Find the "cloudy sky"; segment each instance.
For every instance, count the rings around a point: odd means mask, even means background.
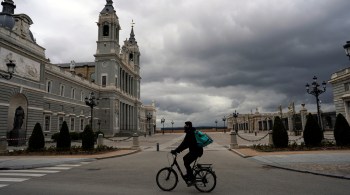
[[[195,125],[214,125],[215,119],[219,120],[218,125],[223,125],[222,117],[229,115],[236,110],[240,113],[249,113],[257,108],[262,112],[276,112],[280,104],[286,112],[289,103],[295,101],[297,112],[303,102],[309,111],[316,111],[315,97],[306,93],[304,84],[312,82],[313,75],[318,76],[320,82],[329,80],[332,73],[349,66],[350,62],[346,56],[342,47],[350,37],[350,0],[117,0],[113,1],[122,28],[121,41],[129,37],[132,18],[136,24],[134,28],[137,40],[142,53],[141,59],[142,79],[141,93],[143,104],[149,104],[154,100],[158,109],[158,127],[163,116],[166,120],[165,126],[171,126],[170,121],[175,121],[174,126],[182,126],[185,120],[192,120]],[[14,0],[17,7],[15,13],[26,13],[35,23],[30,27],[38,44],[46,48],[46,55],[53,63],[93,61],[96,48],[98,15],[106,3],[106,0]],[[320,96],[322,111],[334,111],[332,86],[328,83],[326,92]]]

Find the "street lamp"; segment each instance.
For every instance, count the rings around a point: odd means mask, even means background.
[[[236,133],[238,132],[237,123],[237,118],[239,113],[236,112],[236,109],[234,113],[233,112],[233,116],[235,120],[236,121],[234,121],[236,125],[235,129]]]
[[[146,117],[149,124],[149,134],[151,137],[151,132],[150,121],[152,118],[152,114],[148,113]]]
[[[171,122],[172,126],[172,133],[173,131],[173,127],[174,121]]]
[[[162,132],[164,135],[164,125],[165,121],[164,116],[161,120],[162,125],[163,123],[163,128]]]
[[[7,69],[8,69],[6,74],[1,74],[0,72],[0,76],[5,79],[8,80],[10,80],[12,78],[15,68],[16,65],[14,64],[12,60],[10,60],[9,63],[5,64],[7,65]]]
[[[85,101],[86,105],[90,107],[91,109],[91,117],[90,124],[92,131],[93,129],[93,108],[98,105],[98,99],[96,99],[94,94],[92,91],[89,95],[89,99],[88,97],[85,97]]]
[[[218,121],[216,120],[215,119],[216,127],[216,132],[217,130],[217,125]]]
[[[315,75],[313,78],[313,81],[311,85],[312,89],[310,91],[310,85],[307,83],[305,87],[306,87],[307,94],[308,93],[315,96],[316,97],[317,109],[318,119],[318,123],[322,130],[322,134],[323,133],[323,129],[321,121],[320,110],[319,99],[319,95],[325,92],[326,90],[326,82],[324,81],[323,80],[322,85],[323,89],[318,88],[321,86],[317,83],[317,78]]]
[[[226,133],[226,128],[225,123],[226,119],[225,115],[222,119],[224,123],[224,133]]]
[[[346,55],[349,57],[349,61],[350,59],[350,41],[347,41],[345,45],[343,47],[345,50]]]

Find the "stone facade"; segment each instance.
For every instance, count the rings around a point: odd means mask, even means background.
[[[20,106],[24,109],[25,115],[23,126],[26,138],[30,135],[36,122],[40,122],[47,138],[58,131],[64,120],[68,124],[70,131],[81,132],[91,119],[91,109],[84,101],[92,91],[98,100],[98,105],[93,108],[93,129],[102,131],[107,135],[111,136],[121,133],[131,134],[135,132],[146,132],[145,118],[148,112],[153,114],[152,124],[155,124],[156,111],[154,105],[143,106],[140,100],[140,52],[137,44],[132,26],[130,38],[125,41],[121,50],[119,44],[119,21],[111,0],[107,0],[105,5],[99,15],[97,48],[94,62],[77,63],[73,62],[62,64],[53,64],[45,57],[45,49],[37,44],[29,29],[32,22],[29,16],[22,14],[14,14],[14,1],[8,1],[2,6],[9,6],[13,9],[11,13],[2,13],[15,18],[15,26],[0,25],[0,72],[6,72],[6,65],[11,59],[16,65],[14,76],[11,80],[0,79],[0,136],[4,136],[13,128],[14,112]]]
[[[290,135],[295,134],[296,132],[304,130],[306,122],[306,116],[309,114],[303,103],[302,107],[299,112],[296,112],[293,103],[289,107],[288,112],[282,113],[281,111],[272,113],[260,113],[257,108],[255,113],[251,112],[250,114],[238,114],[237,118],[233,118],[233,114],[227,117],[227,128],[232,129],[243,130],[250,133],[258,131],[265,131],[272,130],[275,117],[280,117],[283,123]],[[335,112],[321,112],[322,126],[324,130],[329,131],[333,130],[335,122]],[[311,113],[315,118],[317,121],[317,113]]]
[[[350,121],[350,68],[346,68],[332,74],[331,79],[328,83],[332,84],[333,90],[333,98],[336,111],[336,113],[341,113],[346,118],[349,123]]]

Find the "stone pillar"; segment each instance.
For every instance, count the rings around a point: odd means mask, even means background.
[[[272,135],[273,137],[273,132],[271,129],[269,132],[269,145],[273,146],[271,145],[273,145],[273,140]]]
[[[307,118],[306,120],[307,114],[307,109],[305,108],[305,104],[300,104],[302,105],[302,109],[300,111],[302,126],[302,130],[306,129],[305,128],[306,122]]]
[[[97,143],[97,147],[105,145],[103,143],[103,134],[98,134]]]
[[[231,138],[230,149],[233,149],[238,148],[237,138],[237,134],[233,129],[230,133]]]
[[[294,135],[293,127],[294,123],[293,118],[293,114],[294,113],[290,112],[288,114],[288,129],[289,135]]]
[[[1,136],[0,139],[0,153],[4,153],[8,151],[7,150],[8,144],[5,136]]]
[[[132,149],[139,149],[139,137],[137,133],[134,133],[132,137],[133,137],[133,144]]]

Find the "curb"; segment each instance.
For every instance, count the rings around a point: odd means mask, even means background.
[[[121,157],[134,154],[143,151],[140,149],[136,150],[135,150],[131,152],[123,154],[119,154],[110,156],[100,157],[96,157],[92,159],[100,160],[112,158]]]
[[[242,157],[243,158],[248,158],[253,156],[246,155],[234,149],[228,149],[228,150],[233,152]]]
[[[315,172],[311,171],[295,169],[286,167],[280,166],[270,164],[266,164],[264,165],[269,166],[275,168],[291,171],[303,173],[311,174],[315,175],[324,176],[335,178],[342,179],[350,180],[350,177],[338,175],[336,175],[324,173]]]

